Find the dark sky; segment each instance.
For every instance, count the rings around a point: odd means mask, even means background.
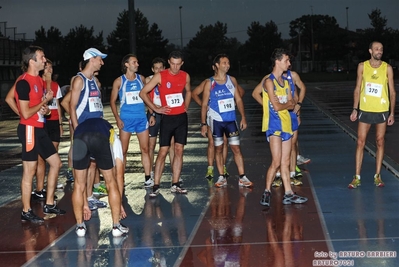
[[[388,26],[395,29],[399,29],[399,0],[263,0],[135,0],[135,7],[140,9],[151,24],[156,22],[166,38],[176,44],[180,44],[180,10],[183,24],[183,43],[186,44],[198,31],[201,24],[205,26],[219,21],[228,25],[228,37],[237,37],[239,41],[244,42],[247,38],[246,30],[252,21],[259,21],[262,25],[271,20],[277,24],[283,38],[288,38],[289,26],[290,21],[307,14],[318,14],[334,16],[341,27],[346,28],[348,18],[349,30],[371,27],[368,15],[374,9],[378,7],[388,20]],[[128,0],[0,0],[0,30],[4,35],[4,26],[12,29],[5,30],[7,36],[14,35],[14,28],[16,33],[25,33],[26,38],[30,39],[34,38],[34,32],[42,26],[47,30],[51,26],[57,27],[65,35],[73,28],[82,24],[87,27],[93,26],[96,34],[102,30],[105,38],[116,26],[116,21],[119,13],[128,8]],[[17,34],[17,38],[21,38],[23,34]],[[178,6],[182,6],[181,11]]]

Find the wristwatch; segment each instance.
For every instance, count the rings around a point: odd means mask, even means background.
[[[205,123],[201,123],[201,128],[203,126],[207,126],[207,124]]]
[[[156,115],[156,113],[154,111],[151,115],[151,116],[155,117]]]

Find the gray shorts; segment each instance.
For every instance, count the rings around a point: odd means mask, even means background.
[[[368,112],[359,110],[358,119],[361,122],[369,124],[378,124],[387,122],[389,114],[389,112]]]

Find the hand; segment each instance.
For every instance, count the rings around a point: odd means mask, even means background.
[[[91,219],[91,211],[88,206],[85,205],[83,208],[83,217],[85,221],[87,221]]]
[[[358,113],[356,109],[353,109],[353,110],[350,116],[350,120],[353,122],[357,120],[357,115]]]
[[[393,125],[395,121],[394,116],[395,115],[390,115],[388,118],[387,126],[388,125],[389,126]]]
[[[47,103],[53,100],[53,91],[50,89],[48,89],[47,91],[46,89],[45,98],[47,102]]]
[[[206,125],[202,125],[201,123],[201,135],[206,138],[207,138],[208,126]]]
[[[124,124],[122,120],[119,118],[117,118],[116,121],[117,125],[119,129],[123,129],[124,128]]]
[[[240,130],[242,131],[246,129],[247,127],[247,125],[246,118],[242,118],[240,124]]]
[[[166,114],[170,113],[171,108],[168,106],[164,106],[162,107],[157,107],[154,111],[157,113],[162,114]]]
[[[149,119],[149,124],[150,126],[154,126],[156,123],[156,118],[155,117],[151,115]]]

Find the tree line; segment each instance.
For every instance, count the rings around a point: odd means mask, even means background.
[[[384,57],[386,61],[399,58],[397,46],[399,42],[399,30],[387,27],[387,20],[378,8],[369,13],[370,27],[354,31],[341,28],[334,17],[326,15],[304,15],[290,22],[290,39],[283,40],[277,26],[272,20],[262,24],[256,20],[247,27],[248,39],[242,44],[235,38],[227,37],[228,27],[226,23],[218,22],[212,25],[200,25],[199,30],[183,49],[186,57],[184,67],[192,76],[204,77],[212,75],[211,63],[214,56],[220,53],[227,53],[230,57],[232,75],[241,76],[255,76],[262,75],[270,70],[270,62],[269,58],[274,48],[279,47],[286,47],[292,54],[293,62],[312,61],[312,71],[326,71],[328,62],[343,62],[349,70],[354,70],[358,62],[368,58],[368,44],[372,41],[377,40],[383,43],[385,48]],[[42,46],[45,50],[46,56],[55,63],[55,72],[59,73],[60,84],[67,84],[69,78],[76,74],[84,50],[90,47],[96,47],[109,55],[100,73],[100,79],[104,85],[111,85],[115,77],[121,75],[121,68],[120,63],[123,56],[129,53],[129,20],[128,11],[124,10],[117,16],[116,27],[104,40],[102,31],[95,35],[93,27],[89,28],[83,25],[72,28],[64,37],[58,28],[52,27],[46,30],[42,27],[35,32],[35,39],[32,44]],[[170,51],[180,49],[177,45],[171,43],[162,35],[162,31],[156,23],[151,24],[140,10],[136,8],[135,13],[136,37],[136,49],[140,67],[139,72],[144,75],[151,74],[151,62],[154,57],[161,57],[166,58]]]

